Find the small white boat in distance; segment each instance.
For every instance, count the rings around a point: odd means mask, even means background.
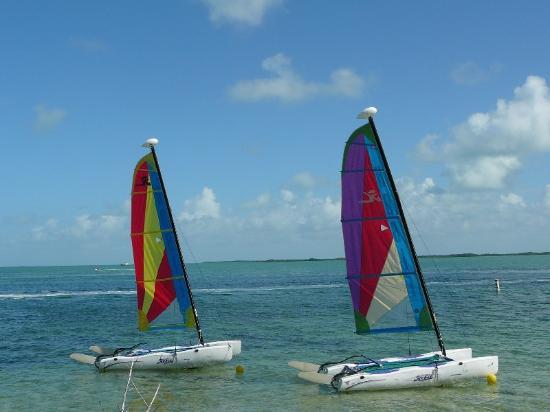
[[[403,211],[397,190],[375,126],[373,118],[378,109],[371,107],[361,112],[358,117],[369,121],[352,133],[345,146],[341,176],[342,186],[342,209],[341,217],[345,249],[347,276],[352,299],[357,334],[434,331],[441,351],[412,356],[371,359],[364,356],[352,357],[336,362],[329,362],[319,365],[307,362],[291,361],[288,365],[299,370],[298,377],[310,382],[330,385],[340,392],[407,388],[444,385],[475,378],[487,378],[488,382],[495,383],[498,370],[498,356],[473,357],[471,348],[446,350]]]
[[[149,153],[138,161],[133,176],[131,210],[131,233],[137,290],[138,328],[143,331],[154,329],[183,329],[188,327],[196,329],[198,340],[197,345],[185,346],[174,345],[155,349],[148,349],[136,346],[129,348],[109,349],[95,346],[89,347],[97,356],[86,355],[77,353],[70,356],[75,361],[94,365],[101,371],[116,369],[129,369],[133,364],[133,369],[182,369],[197,368],[227,362],[241,352],[241,341],[235,340],[205,342],[201,328],[175,226],[154,146],[159,142],[153,138],[147,140],[143,146],[151,149]]]

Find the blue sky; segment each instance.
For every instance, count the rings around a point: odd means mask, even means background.
[[[546,27],[550,6],[543,2],[406,2],[258,0],[181,0],[157,2],[4,1],[0,6],[0,133],[8,179],[0,212],[0,265],[115,263],[131,260],[128,217],[130,180],[134,164],[144,152],[140,145],[150,135],[160,138],[158,153],[178,225],[198,260],[287,258],[344,256],[339,221],[339,172],[343,142],[360,123],[354,116],[367,105],[378,106],[377,124],[408,214],[418,230],[413,230],[420,253],[550,251],[546,234],[550,227],[550,94],[548,90],[550,30]]]

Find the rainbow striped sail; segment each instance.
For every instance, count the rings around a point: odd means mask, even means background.
[[[354,131],[346,143],[343,159],[342,174],[342,222],[347,268],[347,276],[353,303],[357,333],[392,332],[427,330],[433,329],[432,321],[426,300],[421,287],[418,270],[413,257],[413,249],[405,232],[404,219],[397,204],[390,181],[391,175],[384,165],[381,149],[377,143],[372,123],[368,123]]]
[[[135,267],[137,290],[138,326],[140,330],[188,327],[195,327],[196,323],[185,272],[168,206],[153,151],[139,160],[136,166],[133,178],[131,202],[131,235]]]

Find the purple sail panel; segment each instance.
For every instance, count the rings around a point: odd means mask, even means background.
[[[364,135],[358,135],[347,146],[342,169],[342,214],[341,214],[345,244],[346,263],[348,275],[360,273],[362,244],[360,219],[362,213],[360,205],[363,183],[363,173],[360,171],[364,169],[365,154],[363,147]],[[350,291],[355,311],[359,310],[360,288],[359,283],[355,280],[350,279],[349,282]]]
[[[361,202],[363,197],[364,177],[362,172],[342,172],[342,220],[347,221],[354,219],[362,219],[363,210]]]
[[[346,265],[350,290],[352,297],[352,301],[355,311],[359,310],[360,288],[359,284],[355,278],[349,278],[360,273],[361,259],[361,248],[362,236],[361,231],[362,229],[361,222],[349,222],[347,223],[343,223],[343,235],[345,240],[345,245]]]

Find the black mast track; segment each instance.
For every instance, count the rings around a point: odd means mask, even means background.
[[[204,346],[204,340],[198,316],[193,297],[190,285],[186,267],[184,262],[174,221],[169,201],[167,195],[160,168],[154,146],[150,145],[150,149],[153,156],[158,173],[159,178],[164,198],[166,203],[171,225],[173,229],[176,244],[181,265],[182,265],[183,273],[187,286],[188,293],[194,316],[197,333],[200,344]]]
[[[390,169],[372,116],[369,116],[368,120],[371,127],[383,162],[387,172],[392,191],[394,195],[398,209],[402,217],[402,221],[405,231],[407,239],[411,248],[412,253],[415,266],[426,301],[436,336],[443,356],[446,356],[446,351],[443,340],[432,305],[425,281],[421,270],[419,262],[405,217],[399,195]]]

